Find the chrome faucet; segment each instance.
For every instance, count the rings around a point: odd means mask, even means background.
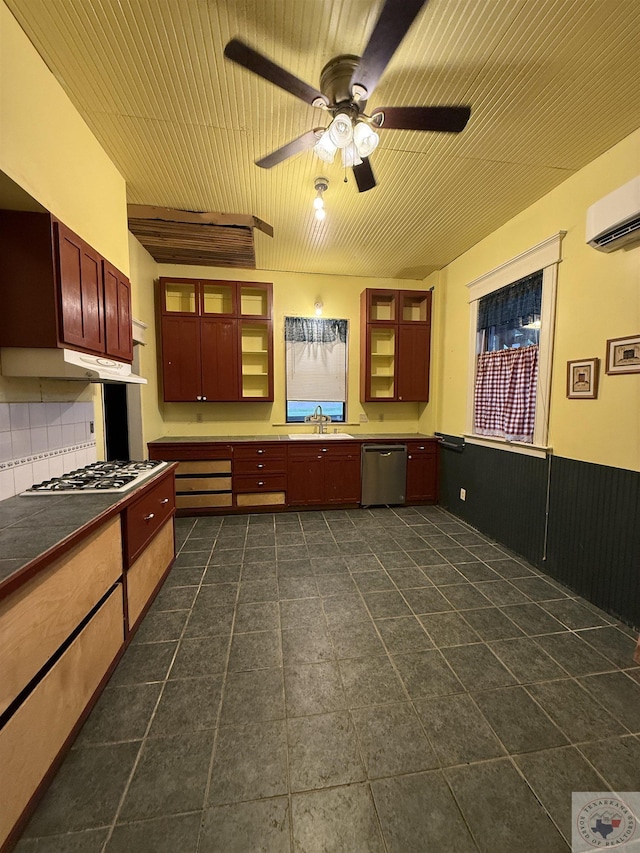
[[[305,416],[305,423],[313,423],[317,428],[318,434],[324,434],[326,431],[326,425],[331,422],[331,417],[323,414],[321,405],[317,405],[312,415]]]

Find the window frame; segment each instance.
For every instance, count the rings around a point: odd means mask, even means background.
[[[344,401],[327,401],[330,402],[343,402],[343,419],[334,423],[348,424],[348,415],[349,365],[349,356],[350,320],[344,317],[338,318],[324,317],[320,317],[308,315],[297,315],[288,313],[284,315],[283,324],[286,328],[286,321],[288,317],[315,320],[344,320],[346,324],[345,356],[344,369],[345,374],[344,379]],[[285,383],[284,406],[284,425],[299,425],[301,421],[293,421],[288,419],[288,405],[290,401],[289,394],[288,369],[287,359],[288,357],[286,336],[285,335],[284,348],[284,365]],[[317,402],[322,406],[322,401],[308,401],[311,408],[310,413],[311,415]]]
[[[567,232],[560,231],[550,237],[466,285],[469,308],[469,336],[466,429],[464,436],[467,442],[544,458],[551,449],[547,444],[548,438],[555,318],[558,265],[561,261],[562,241]],[[477,355],[477,338],[478,304],[480,299],[539,270],[543,271],[539,361],[534,433],[532,443],[511,441],[497,436],[484,436],[474,433],[474,401]]]

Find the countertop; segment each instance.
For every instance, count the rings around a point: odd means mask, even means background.
[[[15,496],[0,502],[0,598],[4,597],[47,565],[61,553],[70,548],[84,535],[120,512],[143,490],[174,467],[170,465],[163,468],[140,484],[125,492],[106,494],[72,494]]]
[[[293,443],[297,443],[297,439],[291,439],[288,434],[283,435],[227,435],[221,436],[217,435],[211,436],[164,436],[153,440],[147,443],[153,445],[189,443],[190,444],[207,443],[234,444],[246,442],[268,442],[281,441]],[[436,436],[417,433],[380,433],[376,434],[360,433],[356,434],[350,433],[356,441],[385,441],[438,440]],[[336,441],[347,441],[350,439],[339,439]],[[343,431],[348,432],[348,428]]]

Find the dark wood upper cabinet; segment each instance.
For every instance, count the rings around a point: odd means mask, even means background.
[[[163,384],[165,401],[233,402],[238,401],[273,401],[273,342],[271,316],[272,284],[266,283],[223,281],[161,277],[159,291],[162,337]],[[177,335],[178,317],[193,323],[192,340],[179,347],[173,342]]]
[[[128,279],[113,266],[103,259],[102,263],[104,290],[105,344],[106,352],[122,360],[131,361],[133,356],[132,324],[131,307],[131,287]]]
[[[0,246],[2,257],[0,268],[0,284],[3,295],[3,311],[0,317],[0,345],[10,347],[67,347],[126,361],[132,360],[132,333],[130,287],[128,279],[109,264],[85,241],[48,213],[0,211]]]
[[[401,291],[377,289],[367,289],[361,293],[361,327],[360,396],[362,402],[427,402],[429,395],[430,342],[431,334],[431,291]]]

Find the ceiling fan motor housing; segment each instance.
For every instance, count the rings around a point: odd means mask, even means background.
[[[353,73],[360,61],[360,57],[353,55],[346,54],[334,57],[323,68],[320,79],[320,90],[329,100],[330,108],[340,107],[353,108],[358,111],[353,102],[353,95],[351,89],[351,81]]]

